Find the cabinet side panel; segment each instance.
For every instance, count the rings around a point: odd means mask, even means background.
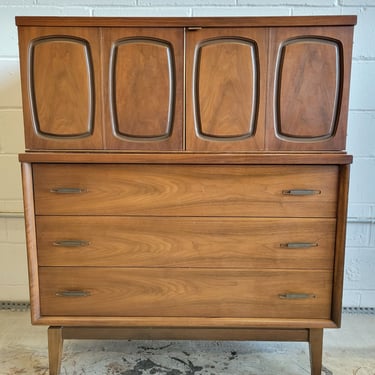
[[[342,165],[339,170],[339,180],[337,220],[335,258],[335,262],[333,286],[333,296],[332,315],[332,319],[339,328],[341,324],[342,302],[343,291],[344,271],[345,246],[348,198],[349,187],[350,165]]]
[[[40,316],[39,284],[37,256],[36,229],[35,223],[34,204],[33,184],[32,167],[30,163],[21,163],[22,173],[23,195],[26,233],[26,240],[28,261],[29,283],[29,287],[31,307],[31,316],[32,322],[36,322]]]

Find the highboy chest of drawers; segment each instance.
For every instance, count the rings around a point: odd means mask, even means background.
[[[311,375],[321,374],[323,328],[340,327],[349,171],[352,157],[345,152],[354,16],[306,17],[162,18],[17,17],[23,101],[26,152],[21,155],[28,255],[32,323],[48,325],[50,375],[59,374],[64,339],[94,338],[135,339],[178,339],[306,341],[310,345]]]

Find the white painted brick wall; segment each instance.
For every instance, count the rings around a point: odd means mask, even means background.
[[[375,31],[375,0],[78,0],[0,0],[0,214],[0,300],[23,300],[28,298],[24,229],[22,218],[5,218],[1,213],[22,211],[21,181],[17,155],[24,147],[18,62],[17,32],[14,22],[15,15],[94,16],[259,16],[302,15],[336,15],[357,14],[358,24],[355,31],[348,137],[348,151],[354,155],[349,203],[349,219],[347,239],[347,256],[345,278],[344,306],[375,307],[375,223],[362,223],[375,217]]]

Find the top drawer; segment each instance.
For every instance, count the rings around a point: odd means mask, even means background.
[[[36,215],[138,215],[165,216],[217,216],[334,217],[336,213],[338,174],[338,166],[233,166],[211,165],[173,165],[89,164],[33,164],[33,171]]]

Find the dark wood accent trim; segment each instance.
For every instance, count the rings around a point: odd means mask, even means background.
[[[187,27],[192,26],[217,27],[242,27],[295,26],[342,26],[355,25],[357,21],[357,16],[352,15],[346,16],[300,16],[270,17],[170,17],[142,17],[138,18],[118,17],[35,17],[20,16],[15,18],[16,26],[54,26],[64,24],[64,26],[101,27],[131,27],[135,26],[150,27]]]

